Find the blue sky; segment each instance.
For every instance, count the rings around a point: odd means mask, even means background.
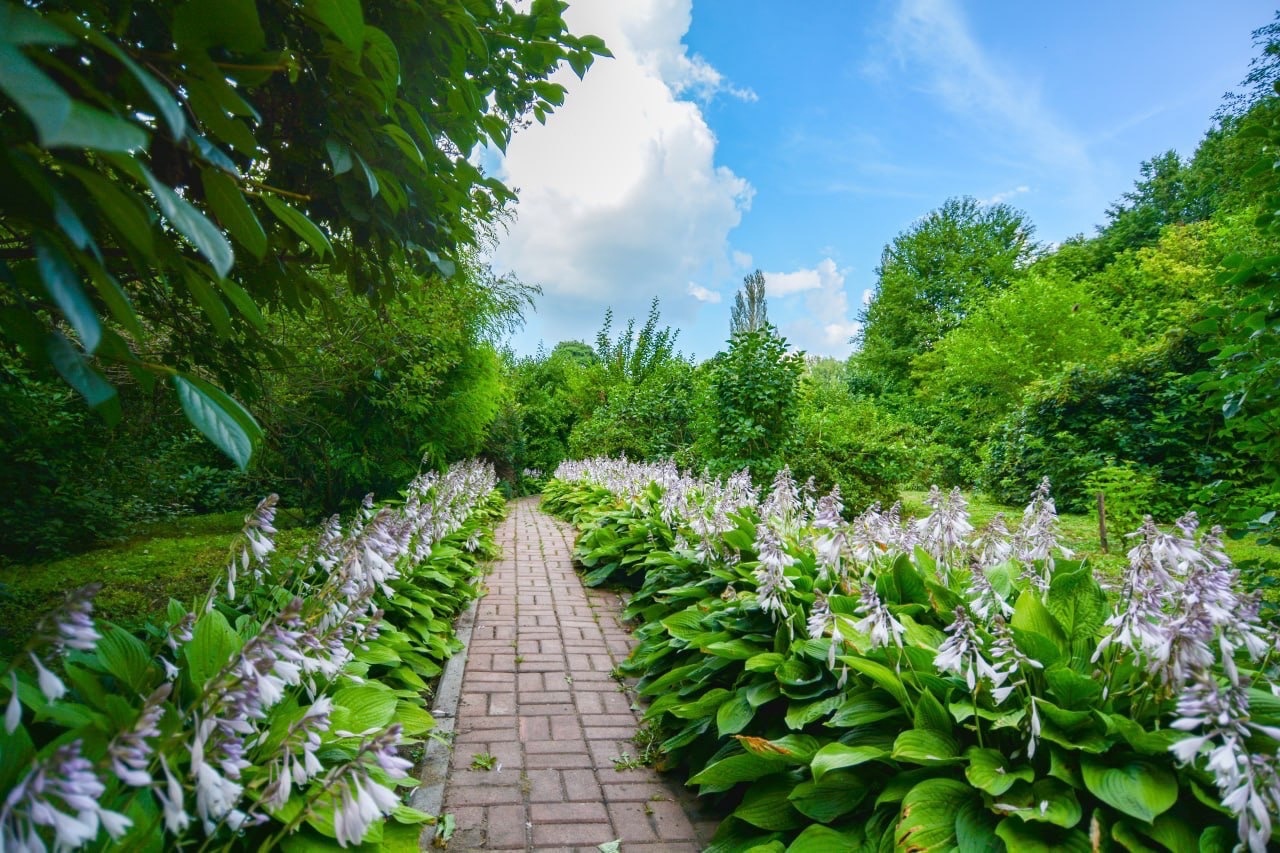
[[[1243,0],[1050,4],[945,0],[777,3],[754,0],[573,0],[566,16],[574,30],[602,34],[618,58],[598,61],[584,81],[563,77],[571,92],[561,113],[517,135],[503,158],[489,152],[484,164],[521,190],[515,218],[493,254],[494,266],[544,288],[536,310],[511,344],[521,353],[565,339],[592,340],[607,306],[620,318],[643,315],[656,295],[665,321],[681,329],[680,347],[701,359],[723,348],[733,294],[751,269],[766,271],[770,316],[793,344],[811,353],[846,357],[860,306],[875,285],[875,270],[883,245],[951,195],[1005,202],[1025,211],[1045,244],[1094,229],[1110,203],[1131,187],[1141,161],[1171,148],[1186,156],[1195,149],[1224,93],[1241,81],[1253,53],[1250,32],[1272,20],[1275,6]]]

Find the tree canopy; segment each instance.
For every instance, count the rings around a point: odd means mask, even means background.
[[[562,102],[565,89],[546,78],[564,62],[581,75],[606,49],[598,37],[570,35],[558,0],[537,0],[521,10],[507,3],[436,0],[411,5],[357,0],[317,0],[281,5],[215,0],[66,3],[37,1],[23,5],[0,3],[0,244],[0,331],[32,360],[52,368],[111,422],[120,418],[118,378],[126,373],[145,385],[170,381],[192,422],[239,464],[245,465],[261,433],[253,417],[213,381],[232,389],[250,382],[245,363],[261,350],[264,309],[294,311],[333,298],[326,272],[341,274],[351,291],[380,302],[431,272],[452,277],[460,251],[478,245],[515,194],[467,160],[476,145],[504,146],[529,117],[541,121]]]

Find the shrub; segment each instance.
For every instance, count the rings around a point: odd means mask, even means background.
[[[457,645],[449,620],[474,593],[474,563],[494,548],[488,530],[500,510],[491,467],[461,463],[442,475],[424,474],[409,484],[403,504],[376,506],[368,498],[348,524],[331,518],[308,554],[295,559],[271,559],[275,495],[259,504],[232,550],[224,582],[190,607],[171,600],[168,623],[151,627],[144,639],[92,618],[92,586],[69,594],[65,605],[45,619],[4,675],[5,726],[0,736],[0,845],[7,849],[69,849],[90,843],[125,849],[190,846],[203,837],[202,849],[268,849],[282,843],[299,849],[380,841],[417,842],[417,826],[430,817],[405,805],[395,789],[404,786],[410,762],[397,754],[397,745],[414,743],[435,725],[420,696]]]
[[[1108,598],[1087,566],[1056,548],[1057,512],[1044,482],[1012,535],[1001,518],[974,534],[960,493],[929,495],[930,515],[913,523],[872,509],[846,524],[832,496],[807,507],[792,483],[780,478],[764,501],[726,483],[671,476],[671,471],[598,460],[561,466],[552,507],[578,521],[628,508],[670,528],[673,547],[651,547],[643,583],[627,611],[641,622],[629,669],[650,701],[645,720],[664,732],[665,764],[689,772],[689,783],[732,809],[708,850],[944,849],[1089,850],[1111,845],[1132,850],[1231,850],[1236,843],[1265,850],[1277,809],[1280,706],[1273,694],[1272,638],[1258,622],[1250,599],[1233,590],[1235,575],[1214,531],[1198,534],[1194,516],[1183,517],[1171,533],[1144,522],[1117,595]]]

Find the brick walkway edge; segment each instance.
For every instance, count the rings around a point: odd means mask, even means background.
[[[504,555],[487,578],[488,594],[480,600],[466,665],[449,774],[445,790],[445,811],[455,817],[457,828],[447,850],[597,851],[598,845],[617,840],[621,853],[700,851],[715,830],[714,821],[698,819],[690,794],[648,768],[618,769],[614,759],[639,752],[632,740],[640,718],[630,693],[611,674],[633,645],[619,618],[620,601],[614,595],[584,588],[571,563],[573,528],[537,510],[537,498],[512,502],[496,537]]]

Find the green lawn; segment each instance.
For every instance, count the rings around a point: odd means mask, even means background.
[[[94,581],[104,584],[96,599],[95,614],[132,630],[138,630],[150,617],[162,618],[170,597],[189,604],[208,589],[226,567],[231,546],[244,521],[243,511],[190,517],[142,525],[135,536],[122,543],[46,563],[0,567],[0,654],[7,657],[19,648],[41,617],[61,603],[65,591]],[[290,554],[315,536],[297,515],[281,512],[277,518],[277,548]]]

